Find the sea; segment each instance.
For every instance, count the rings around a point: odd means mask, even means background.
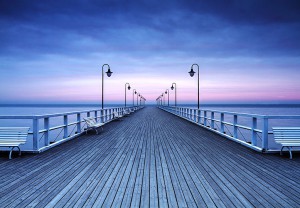
[[[1,119],[1,116],[6,115],[40,115],[62,113],[88,110],[95,109],[100,109],[101,105],[87,104],[58,104],[43,104],[35,105],[31,104],[27,105],[1,105],[0,106],[0,127],[16,126],[18,127],[27,126],[32,127],[32,120],[10,119]],[[268,105],[254,105],[250,104],[236,105],[209,105],[205,105],[201,105],[200,109],[207,109],[211,110],[231,112],[264,115],[300,115],[300,104]],[[269,130],[271,131],[273,127],[280,127],[285,126],[300,127],[300,119],[273,119],[269,121]],[[251,142],[251,132],[247,130],[239,129],[238,134],[239,138],[247,142]],[[50,127],[63,125],[63,117],[50,118]],[[247,117],[242,117],[238,116],[238,124],[251,127],[251,118]],[[54,130],[50,136],[55,138],[55,140],[62,139],[62,135],[61,130]],[[276,149],[280,148],[273,140],[272,135],[269,135],[269,149]],[[232,135],[233,131],[231,127],[229,126],[224,129],[228,135]],[[232,123],[233,121],[233,116],[225,116],[225,121]],[[31,149],[33,143],[29,142],[25,145],[25,149]],[[111,105],[106,105],[105,108],[124,106],[122,105],[113,104]],[[196,106],[194,105],[183,104],[178,106],[196,108]],[[75,115],[69,117],[69,122],[75,122],[76,118]],[[262,129],[262,122],[258,119],[258,129]],[[261,140],[261,135],[258,135],[258,143],[260,146]],[[40,129],[43,129],[43,122],[41,118],[40,125]],[[220,119],[219,115],[215,113],[215,119]],[[215,127],[220,128],[217,122]],[[153,107],[156,105],[147,105]],[[71,129],[73,133],[75,128]]]

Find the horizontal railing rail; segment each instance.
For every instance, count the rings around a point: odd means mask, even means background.
[[[40,115],[0,115],[0,120],[29,120],[30,124],[30,129],[29,134],[31,137],[25,145],[25,151],[34,152],[40,152],[44,151],[61,143],[69,140],[81,135],[84,131],[85,126],[85,122],[82,118],[88,117],[92,117],[98,122],[107,123],[113,120],[113,113],[117,112],[122,115],[125,110],[137,111],[145,106],[133,106],[131,107],[119,107],[100,109],[95,109],[79,111],[60,113]],[[50,126],[51,123],[54,123],[54,126]],[[73,129],[69,128],[73,126]],[[53,135],[51,134],[53,131]]]
[[[270,121],[278,119],[288,119],[297,120],[300,125],[300,115],[264,115],[241,113],[224,111],[205,109],[199,109],[184,107],[157,106],[160,108],[168,112],[176,115],[180,117],[188,120],[194,123],[219,134],[223,136],[257,151],[266,152],[279,151],[280,147],[276,144],[271,136],[269,136],[273,134],[272,130],[269,130],[270,126]],[[242,124],[241,120],[248,120]],[[272,143],[271,147],[270,149],[270,143]]]

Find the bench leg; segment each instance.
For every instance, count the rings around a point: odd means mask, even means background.
[[[12,159],[12,155],[13,149],[16,147],[11,147],[11,149],[9,153],[9,159]],[[16,148],[18,148],[19,153],[18,154],[20,157],[21,155],[21,151],[19,147],[17,145]]]
[[[95,129],[97,136],[98,134],[97,128],[94,128],[94,131]]]
[[[288,147],[290,155],[290,159],[292,159],[292,147]]]
[[[11,149],[9,155],[9,159],[12,159],[12,152],[14,147],[11,147]]]

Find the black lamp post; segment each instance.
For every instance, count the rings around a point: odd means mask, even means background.
[[[169,91],[170,90],[166,89],[165,94],[168,94],[168,107],[169,105]]]
[[[198,64],[194,64],[191,66],[191,70],[192,71],[188,72],[192,78],[196,72],[193,70],[193,66],[196,65],[198,69],[198,110],[199,108],[199,65]]]
[[[135,92],[136,95],[137,93],[137,107],[138,105],[138,101],[139,93]]]
[[[160,104],[161,106],[163,104],[162,99],[162,95],[159,96]]]
[[[133,107],[134,105],[134,94],[136,94],[136,89],[133,89]]]
[[[141,94],[139,93],[140,100],[140,104],[138,105],[141,105]]]
[[[164,106],[165,104],[165,98],[164,93],[162,93],[163,103]]]
[[[125,108],[126,106],[126,88],[127,84],[129,86],[127,87],[129,91],[131,88],[129,83],[126,83],[125,86]]]
[[[108,71],[106,73],[109,78],[111,76],[113,72],[111,72],[110,67],[108,64],[103,64],[102,69],[102,110],[103,108],[104,95],[103,90],[104,92],[104,67],[105,65],[108,66]]]
[[[172,83],[171,90],[175,89],[175,106],[177,106],[177,93],[176,90],[177,92],[177,87],[176,83]],[[175,86],[175,87],[174,88],[174,86]]]

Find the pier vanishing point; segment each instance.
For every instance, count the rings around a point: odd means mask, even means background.
[[[225,138],[215,133],[160,109],[155,107],[146,107],[125,118],[107,123],[104,127],[104,131],[97,135],[92,132],[82,135],[39,154],[24,154],[20,157],[15,156],[12,160],[7,160],[7,153],[1,152],[0,163],[0,207],[169,207],[300,207],[300,159],[296,152],[293,161],[278,154],[262,154]]]

